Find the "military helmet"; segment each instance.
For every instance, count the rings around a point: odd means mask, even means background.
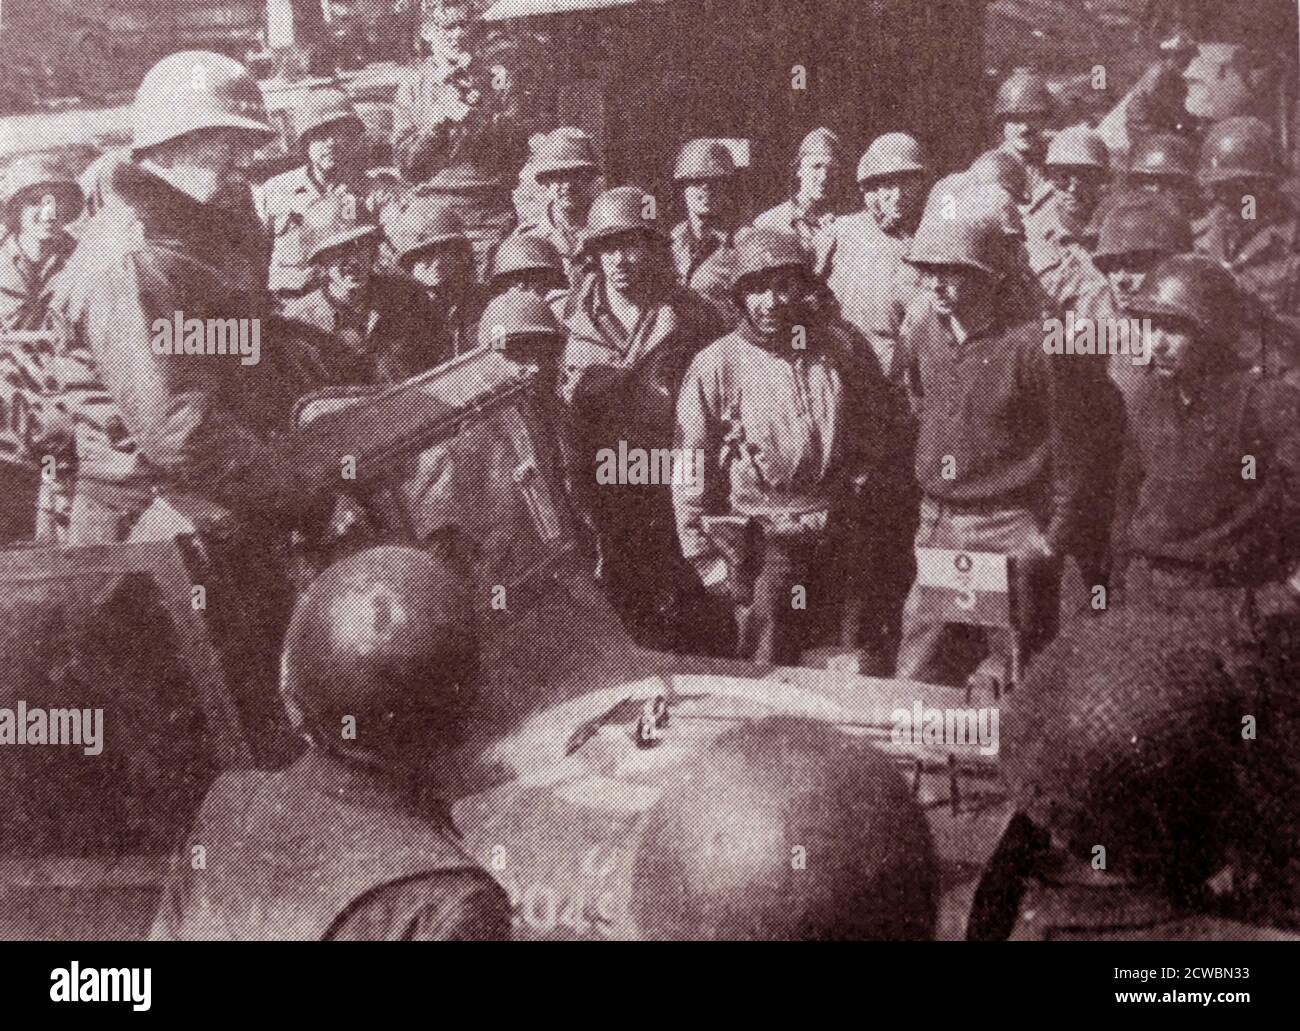
[[[804,137],[798,149],[796,163],[805,156],[814,155],[826,157],[834,161],[839,159],[841,147],[839,136],[829,128],[821,127],[812,130]]]
[[[0,204],[8,215],[22,198],[30,195],[61,194],[69,206],[75,209],[65,216],[60,216],[65,222],[75,218],[84,205],[84,197],[77,179],[53,157],[18,158],[5,170],[3,182],[0,186]]]
[[[380,234],[379,226],[365,219],[364,207],[356,198],[349,196],[342,197],[329,196],[320,199],[310,205],[303,214],[303,248],[307,262],[317,262],[328,252],[355,242],[376,237]]]
[[[860,160],[857,170],[857,180],[859,184],[869,180],[910,173],[923,173],[928,166],[920,143],[911,135],[900,132],[891,132],[877,137],[870,145]]]
[[[277,134],[269,123],[262,92],[257,82],[242,64],[226,56],[208,51],[184,51],[163,58],[147,72],[136,94],[133,111],[133,150],[137,152],[200,130],[215,128],[243,129],[269,139]]]
[[[1201,333],[1219,338],[1234,330],[1241,315],[1241,298],[1234,277],[1218,263],[1198,255],[1180,254],[1165,259],[1148,274],[1142,286],[1126,303],[1131,314],[1150,316],[1170,316],[1185,319],[1193,323]]]
[[[1190,221],[1178,205],[1167,199],[1146,193],[1128,196],[1109,210],[1098,226],[1098,241],[1093,250],[1093,260],[1103,263],[1108,259],[1136,253],[1183,254],[1193,250],[1193,237]]]
[[[1196,171],[1196,158],[1195,149],[1189,140],[1174,134],[1154,134],[1139,140],[1131,152],[1129,162],[1129,174],[1136,176],[1162,176],[1192,180]]]
[[[347,94],[340,90],[331,88],[309,93],[300,110],[294,115],[294,129],[299,146],[304,146],[312,135],[329,126],[347,124],[353,126],[358,136],[366,130],[364,123]]]
[[[599,171],[599,164],[596,158],[593,138],[585,131],[570,127],[562,127],[550,133],[542,134],[532,148],[528,163],[534,177],[539,181],[548,176],[585,172],[595,176]]]
[[[1000,218],[990,217],[983,211],[962,212],[963,193],[956,194],[956,216],[949,218],[942,211],[932,210],[924,215],[905,261],[920,267],[958,266],[975,269],[992,276],[1001,276],[1004,271],[1007,230]]]
[[[736,272],[733,288],[736,295],[743,295],[745,282],[752,276],[778,270],[797,270],[806,277],[812,277],[808,256],[796,235],[790,232],[763,227],[751,229],[736,238]]]
[[[641,937],[659,940],[923,940],[933,938],[939,885],[937,861],[927,822],[895,762],[879,750],[822,723],[775,717],[726,730],[671,783],[646,815],[633,861],[632,915]]]
[[[1098,619],[1083,619],[1069,626],[1031,662],[1024,684],[1004,702],[1000,746],[1004,769],[1018,806],[1080,860],[1095,862],[1102,857],[1107,871],[1158,883],[1177,893],[1189,892],[1226,862],[1234,811],[1241,808],[1236,769],[1248,760],[1240,735],[1243,714],[1252,711],[1225,671],[1218,652],[1229,644],[1204,621],[1167,615],[1135,615],[1118,609]]]
[[[1046,117],[1051,115],[1053,108],[1053,99],[1044,77],[1024,68],[1019,68],[999,86],[993,106],[994,118],[1003,119],[1035,115]]]
[[[978,157],[970,166],[967,173],[968,177],[975,182],[992,183],[1002,188],[1015,200],[1022,203],[1028,200],[1028,173],[1024,162],[1018,157],[1007,150],[995,149],[986,152]]]
[[[1070,127],[1056,134],[1050,142],[1044,163],[1045,167],[1060,167],[1089,168],[1104,172],[1109,171],[1109,153],[1106,144],[1096,132],[1085,127]]]
[[[312,583],[297,604],[286,633],[281,666],[281,693],[293,722],[320,748],[388,762],[426,754],[432,744],[454,745],[475,695],[478,651],[468,577],[451,562],[409,547],[383,546],[359,552],[328,567]]]
[[[478,346],[506,352],[509,357],[520,358],[512,342],[527,338],[547,337],[554,338],[554,352],[557,356],[565,333],[548,304],[533,291],[513,288],[503,292],[489,302],[481,314],[478,327]],[[526,360],[536,361],[537,355],[529,355]]]
[[[561,255],[553,243],[544,237],[528,234],[514,234],[502,241],[495,251],[492,260],[490,278],[496,281],[499,277],[525,272],[553,272],[561,282],[566,280],[566,272]]]
[[[1205,184],[1246,177],[1275,178],[1281,174],[1277,162],[1272,134],[1267,124],[1256,117],[1232,117],[1216,122],[1205,135],[1201,148],[1198,177]]]
[[[464,225],[453,204],[446,197],[431,194],[413,196],[388,219],[385,231],[393,247],[398,263],[403,265],[416,258],[421,252],[440,246],[455,245],[470,253],[472,246],[465,232]]]
[[[605,239],[630,232],[642,232],[658,239],[663,239],[654,198],[639,187],[628,185],[606,190],[595,198],[588,212],[587,225],[583,234],[583,249],[589,251],[593,245]]]
[[[737,172],[736,162],[729,148],[719,141],[708,139],[695,139],[686,142],[679,151],[673,176],[676,183],[733,178]]]

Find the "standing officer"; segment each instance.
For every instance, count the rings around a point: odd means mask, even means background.
[[[696,457],[696,475],[673,482],[673,497],[681,549],[709,590],[735,604],[739,657],[795,665],[806,648],[835,639],[844,577],[859,554],[847,554],[854,540],[849,528],[852,476],[868,467],[864,454],[883,445],[870,420],[876,416],[866,384],[883,384],[866,355],[854,355],[846,340],[819,324],[807,300],[816,286],[807,257],[794,235],[764,228],[745,235],[740,244],[736,298],[745,315],[737,329],[700,351],[687,371],[677,403],[676,453]]]
[[[903,133],[890,133],[876,138],[862,157],[857,170],[858,185],[864,200],[863,212],[838,219],[827,235],[828,245],[818,259],[819,269],[837,300],[843,317],[865,335],[884,376],[900,383],[905,362],[901,360],[898,348],[899,332],[906,307],[919,288],[919,279],[913,267],[904,261],[921,215],[926,193],[927,163],[917,140]]]
[[[1114,544],[1118,568],[1125,569],[1124,600],[1129,605],[1206,614],[1237,634],[1253,635],[1259,610],[1286,609],[1300,591],[1300,424],[1300,392],[1283,381],[1245,370],[1236,356],[1232,338],[1241,331],[1241,298],[1229,272],[1200,256],[1177,256],[1159,263],[1127,305],[1130,314],[1152,319],[1152,357],[1145,380],[1131,402],[1130,446],[1125,455]]]
[[[1041,319],[1019,322],[1023,314],[1009,309],[999,291],[1009,268],[1009,239],[996,219],[945,218],[940,214],[924,218],[907,260],[920,269],[930,298],[904,331],[920,423],[915,469],[923,497],[916,546],[1014,554],[1028,567],[1036,625],[1026,628],[1030,650],[1052,636],[1061,554],[1081,502],[1073,437],[1080,423],[1063,359],[1045,354]],[[922,612],[920,588],[914,586],[904,611],[898,677],[959,685],[985,655],[986,643],[982,629],[936,623]]]
[[[541,137],[529,158],[529,167],[533,177],[545,196],[542,209],[537,220],[522,224],[516,231],[516,235],[539,237],[550,242],[560,254],[570,283],[576,283],[581,277],[581,231],[585,223],[600,170],[590,135],[574,128],[563,127]]]
[[[469,583],[451,564],[414,549],[380,546],[329,566],[314,582],[296,608],[283,648],[281,690],[286,709],[309,745],[303,756],[282,771],[242,770],[223,773],[209,791],[168,880],[151,936],[155,940],[444,940],[507,939],[511,932],[506,892],[459,846],[444,794],[450,757],[461,740],[476,699],[478,652]],[[193,863],[193,849],[204,849],[206,865]]]
[[[1282,173],[1268,125],[1254,117],[1234,117],[1215,123],[1205,135],[1197,174],[1210,202],[1207,212],[1194,223],[1197,251],[1231,271],[1241,288],[1277,321],[1277,328],[1264,343],[1276,349],[1260,362],[1270,373],[1280,366],[1295,368],[1296,360],[1282,355],[1293,350],[1300,327],[1300,233],[1296,215],[1279,190]]]
[[[1198,623],[1148,615],[1111,614],[1070,626],[1042,652],[1005,706],[1002,739],[1004,765],[1019,815],[1013,819],[977,890],[967,940],[1272,940],[1298,937],[1253,918],[1248,894],[1273,828],[1249,816],[1267,805],[1246,789],[1261,743],[1243,739],[1242,714],[1273,708],[1257,691],[1233,682]],[[1272,898],[1264,903],[1270,918],[1281,909]]]
[[[444,322],[420,281],[407,274],[386,273],[375,270],[380,230],[374,223],[357,217],[356,207],[328,197],[307,210],[304,216],[303,247],[319,287],[285,303],[285,317],[325,333],[336,349],[333,356],[347,382],[394,384],[453,357],[450,327]]]
[[[76,243],[65,227],[80,215],[83,207],[82,194],[75,178],[50,159],[18,159],[6,171],[0,194],[5,234],[0,244],[0,329],[33,330],[44,328],[47,324],[52,279],[64,266]]]
[[[529,290],[544,298],[549,298],[568,291],[569,283],[563,259],[553,244],[542,237],[513,235],[502,242],[493,255],[488,291],[494,296],[510,288]]]
[[[176,312],[203,323],[268,317],[263,237],[251,212],[247,222],[217,200],[238,178],[235,168],[272,135],[258,85],[239,63],[215,53],[195,51],[174,54],[157,63],[143,79],[135,100],[133,159],[113,164],[103,206],[86,223],[57,288],[53,306],[67,322],[71,346],[89,358],[121,413],[103,428],[78,427],[78,472],[70,538],[72,543],[103,543],[123,539],[157,490],[192,491],[228,509],[270,538],[278,526],[292,525],[324,498],[338,477],[336,457],[304,453],[274,435],[286,426],[296,398],[317,386],[293,364],[303,349],[274,323],[276,340],[264,341],[258,364],[245,364],[240,354],[193,354],[153,347],[159,323],[173,321]]]
[[[1047,183],[1042,164],[1047,150],[1046,131],[1051,122],[1055,103],[1043,77],[1025,68],[1018,68],[999,86],[993,106],[993,116],[999,129],[997,146],[1016,157],[1025,165],[1028,177],[1028,196],[1033,200]]]
[[[672,254],[679,282],[715,305],[726,322],[733,322],[738,318],[731,298],[736,269],[735,234],[735,193],[738,171],[730,149],[717,140],[697,139],[686,142],[679,152],[674,170],[674,182],[681,191],[687,217],[675,226],[671,235]]]
[[[1044,166],[1051,187],[1040,192],[1025,211],[1026,246],[1031,268],[1049,298],[1059,306],[1066,307],[1078,294],[1080,277],[1086,276],[1088,268],[1087,228],[1109,174],[1108,151],[1100,136],[1088,129],[1070,128],[1053,137]]]
[[[258,214],[275,238],[267,284],[276,295],[293,296],[310,289],[311,270],[301,242],[303,215],[307,208],[324,197],[351,197],[354,203],[363,204],[368,192],[359,164],[364,125],[347,95],[333,88],[310,93],[294,119],[299,153],[305,164],[275,177],[253,191]]]
[[[560,306],[560,318],[568,330],[558,389],[567,414],[564,436],[568,486],[576,506],[595,533],[602,554],[600,574],[611,601],[636,640],[678,650],[691,650],[690,623],[684,616],[684,594],[698,589],[676,548],[669,485],[627,472],[626,482],[597,482],[602,454],[639,454],[646,458],[672,447],[673,407],[686,366],[699,349],[725,331],[713,308],[675,283],[667,239],[657,219],[653,199],[636,186],[623,186],[603,192],[591,205],[583,250],[595,267]]]
[[[822,238],[835,220],[840,184],[842,156],[839,137],[829,129],[823,127],[812,130],[800,144],[794,168],[794,196],[754,219],[754,227],[775,229],[795,234],[809,254],[815,254],[822,245]]]
[[[404,206],[392,210],[386,228],[398,268],[423,286],[428,300],[438,314],[437,333],[449,342],[453,356],[476,347],[478,311],[481,305],[475,280],[473,250],[454,207],[442,196],[412,196]]]
[[[527,140],[518,88],[510,68],[492,62],[494,54],[476,52],[485,45],[483,23],[467,0],[425,0],[420,33],[432,52],[422,63],[407,72],[394,98],[393,148],[395,160],[405,179],[421,192],[443,195],[455,204],[474,248],[478,273],[484,279],[491,251],[509,231],[515,219],[511,193],[514,178],[526,154]]]

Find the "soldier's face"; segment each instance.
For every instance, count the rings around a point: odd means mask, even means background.
[[[460,289],[465,275],[464,262],[459,248],[452,246],[444,246],[431,248],[418,254],[409,266],[411,274],[427,288],[431,295],[446,296],[457,293]]]
[[[651,280],[655,255],[650,241],[642,233],[629,233],[611,238],[599,251],[599,262],[606,285],[619,293],[635,292],[645,287]]]
[[[585,222],[587,211],[591,204],[595,176],[578,171],[557,175],[546,176],[541,181],[553,210],[572,225]]]
[[[913,224],[920,214],[924,199],[923,182],[921,176],[909,174],[874,180],[863,184],[864,199],[868,210],[881,228],[887,232],[892,232],[904,226]]]
[[[1100,170],[1087,167],[1062,166],[1051,168],[1049,174],[1057,195],[1059,205],[1065,213],[1078,218],[1087,218],[1095,208],[1108,177]]]
[[[720,214],[721,206],[718,184],[710,180],[699,180],[686,183],[683,190],[683,196],[688,213],[698,220],[707,221]]]
[[[1185,320],[1174,317],[1156,316],[1151,318],[1151,358],[1150,367],[1154,375],[1167,380],[1183,377],[1194,371],[1197,352],[1195,347],[1196,333],[1193,325]]]
[[[940,315],[960,318],[991,298],[994,283],[990,277],[976,269],[956,265],[952,266],[930,266],[925,269],[923,283],[933,297],[934,308]]]
[[[355,306],[362,300],[368,288],[377,252],[374,243],[367,243],[341,248],[328,254],[324,265],[326,288],[330,296],[339,303]]]
[[[307,144],[307,158],[312,168],[321,176],[328,177],[349,163],[356,151],[360,140],[360,133],[344,126],[328,128],[313,136]]]
[[[63,227],[76,213],[74,206],[54,192],[42,194],[32,194],[21,206],[19,228],[20,235],[27,239],[45,241],[55,238],[62,231]]]
[[[1266,201],[1271,191],[1271,184],[1266,180],[1244,177],[1214,183],[1208,187],[1207,192],[1211,206],[1223,214],[1241,220],[1243,230],[1251,221],[1244,216],[1248,206],[1253,210],[1253,219],[1264,219],[1267,206]]]
[[[190,134],[180,140],[169,163],[178,184],[193,197],[203,203],[211,202],[220,192],[243,178],[242,172],[251,161],[258,145],[264,142],[261,136],[236,129],[212,129]]]
[[[764,336],[773,337],[786,333],[799,321],[799,302],[805,290],[805,284],[800,272],[792,269],[779,269],[752,277],[746,282],[743,297],[745,311],[752,325]]]
[[[1147,276],[1161,256],[1153,252],[1126,254],[1107,259],[1104,265],[1104,273],[1113,293],[1122,306],[1141,288]]]
[[[1011,150],[1027,160],[1036,161],[1041,155],[1045,147],[1046,118],[1041,115],[1027,114],[1013,116],[1004,120],[1002,126],[1004,144]]]
[[[802,157],[797,175],[800,186],[800,197],[805,201],[816,202],[826,200],[829,194],[833,162],[829,155],[809,154]]]

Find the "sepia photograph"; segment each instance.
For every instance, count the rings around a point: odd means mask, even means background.
[[[131,942],[257,940],[1054,941],[1212,943],[1300,940],[1300,44],[1295,0],[2,0],[0,21],[0,940],[121,944],[120,965],[65,949],[43,966],[37,996],[147,1010],[173,948]],[[1251,1004],[1250,950],[1208,952],[1148,946],[1133,954],[1090,950],[1105,969],[1088,986],[1116,1009],[1161,1002],[1229,1012]]]

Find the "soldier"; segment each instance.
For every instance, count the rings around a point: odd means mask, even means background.
[[[1164,617],[1111,615],[1071,626],[1039,656],[1004,708],[1001,754],[1019,812],[983,877],[968,927],[967,940],[1265,940],[1297,937],[1251,920],[1244,902],[1254,875],[1250,862],[1273,829],[1248,819],[1257,802],[1244,788],[1259,745],[1242,734],[1242,714],[1257,711],[1262,701],[1233,682],[1199,624]]]
[[[1028,569],[1035,624],[1024,628],[1030,650],[1051,636],[1061,556],[1081,501],[1077,459],[1071,444],[1078,420],[1065,363],[1045,355],[1041,320],[1017,321],[1025,316],[1008,305],[1000,287],[1009,270],[1009,240],[996,219],[925,217],[907,260],[921,269],[930,298],[927,308],[910,313],[904,336],[920,423],[915,470],[923,496],[916,546],[997,552],[1016,556]],[[897,676],[935,683],[960,684],[982,659],[986,644],[982,630],[937,623],[922,611],[920,589],[914,586],[903,614],[903,634]]]
[[[582,270],[580,261],[581,229],[585,223],[600,172],[591,137],[580,130],[564,127],[540,138],[529,159],[530,172],[545,195],[544,204],[537,220],[522,224],[516,231],[517,235],[538,237],[548,240],[560,254],[570,283],[576,283],[581,277]]]
[[[846,553],[855,542],[848,528],[853,476],[870,468],[869,451],[884,447],[869,383],[881,392],[884,381],[866,355],[852,353],[850,342],[818,322],[807,300],[816,286],[807,256],[794,235],[764,228],[745,235],[740,242],[736,300],[746,315],[738,328],[698,353],[687,372],[677,402],[676,454],[695,457],[692,475],[674,479],[673,498],[682,553],[692,563],[706,588],[736,605],[739,657],[770,663],[797,664],[804,649],[836,637],[845,572],[860,555]]]
[[[715,305],[726,322],[735,322],[738,316],[731,299],[736,267],[735,238],[735,190],[738,171],[730,149],[716,140],[697,139],[686,142],[679,152],[674,170],[674,182],[681,191],[687,217],[675,226],[671,235],[672,252],[679,282]]]
[[[453,356],[474,348],[477,335],[475,324],[480,306],[474,275],[473,250],[453,206],[440,196],[413,196],[404,206],[391,212],[386,229],[399,268],[424,286],[427,297],[439,315],[438,325],[441,333],[449,338]]]
[[[569,284],[563,260],[553,244],[544,238],[535,236],[511,236],[501,243],[493,255],[489,291],[494,295],[511,288],[529,290],[544,298],[556,298],[558,294],[567,292]]]
[[[795,233],[808,254],[815,254],[822,245],[823,236],[835,220],[841,169],[841,149],[839,137],[828,128],[817,128],[810,132],[800,144],[794,167],[794,196],[755,218],[753,226],[763,228],[770,228]]]
[[[1034,199],[1046,183],[1042,163],[1047,150],[1046,131],[1052,119],[1054,103],[1045,79],[1027,69],[1019,68],[1000,85],[993,106],[993,115],[999,130],[998,148],[1010,153],[1025,165],[1029,181],[1027,195]]]
[[[285,428],[295,399],[317,385],[296,363],[304,352],[287,334],[265,344],[255,365],[232,348],[220,353],[186,353],[181,340],[167,341],[158,328],[177,319],[228,331],[228,320],[248,320],[259,328],[266,313],[265,251],[254,245],[263,238],[254,216],[242,223],[234,210],[215,202],[236,178],[237,164],[273,135],[257,84],[239,63],[215,53],[192,51],[172,55],[157,63],[143,79],[135,100],[133,158],[113,165],[103,205],[83,226],[78,246],[59,281],[53,305],[68,325],[70,345],[97,370],[121,415],[101,426],[78,425],[78,471],[70,534],[71,543],[105,543],[124,538],[157,491],[192,491],[230,510],[269,537],[312,511],[338,476],[334,458],[301,453],[273,435]]]
[[[894,382],[901,382],[905,364],[898,352],[898,335],[906,307],[919,288],[919,278],[914,268],[904,261],[920,218],[925,197],[927,164],[918,141],[904,133],[890,133],[876,138],[862,157],[857,170],[858,184],[864,199],[864,212],[838,219],[826,235],[827,245],[818,258],[819,269],[839,303],[842,316],[865,335],[884,376]]]
[[[515,219],[511,196],[512,181],[525,156],[527,137],[521,113],[519,92],[510,68],[492,63],[496,52],[474,53],[485,43],[483,25],[470,3],[460,0],[425,0],[420,34],[431,50],[430,56],[405,74],[394,99],[393,145],[395,160],[405,179],[421,192],[443,195],[454,203],[474,248],[479,276],[484,279],[491,251],[508,233]]]
[[[1031,268],[1049,298],[1062,309],[1068,307],[1078,295],[1081,280],[1088,274],[1087,228],[1108,176],[1109,162],[1106,146],[1099,136],[1090,130],[1077,128],[1063,131],[1054,138],[1046,156],[1045,169],[1051,188],[1040,192],[1025,211],[1026,246]]]
[[[1283,346],[1260,362],[1271,372],[1278,365],[1294,368],[1295,358],[1282,358],[1282,350],[1293,350],[1300,327],[1300,233],[1296,216],[1279,189],[1281,174],[1270,130],[1263,121],[1248,116],[1219,121],[1207,131],[1201,152],[1198,176],[1210,202],[1207,212],[1194,223],[1197,252],[1230,269],[1240,286],[1277,320],[1277,332],[1268,334]]]
[[[344,559],[322,572],[296,607],[283,648],[281,690],[286,710],[309,746],[301,758],[281,771],[242,770],[223,773],[210,789],[169,878],[151,936],[155,940],[446,940],[507,939],[511,932],[506,892],[461,848],[447,806],[447,772],[476,700],[479,660],[468,580],[453,564],[413,549],[381,546]],[[206,852],[205,864],[192,862],[194,848]]]
[[[404,273],[393,274],[376,271],[379,226],[357,217],[356,206],[327,197],[305,212],[302,247],[320,285],[307,294],[286,301],[284,316],[327,334],[337,348],[336,357],[348,382],[394,384],[449,359],[453,354],[452,327],[443,321],[420,281]]]
[[[5,234],[0,242],[0,330],[38,330],[47,326],[52,279],[64,266],[76,243],[65,227],[80,215],[84,200],[75,178],[50,159],[18,159],[7,169],[0,193],[0,204],[3,208]]]
[[[651,459],[672,447],[673,405],[687,364],[701,347],[720,336],[724,329],[710,305],[675,284],[668,245],[655,214],[654,200],[637,187],[625,186],[605,191],[592,204],[584,237],[584,252],[594,264],[593,270],[561,304],[559,314],[567,332],[559,392],[567,412],[565,433],[568,488],[577,508],[594,531],[601,551],[600,574],[611,601],[636,640],[679,650],[698,648],[684,613],[683,594],[699,592],[676,547],[668,485],[631,472],[611,483],[597,474],[608,465],[603,458],[620,453]]]
[[[298,151],[305,164],[272,178],[253,192],[259,217],[272,233],[274,241],[268,278],[269,289],[283,297],[299,295],[311,288],[311,271],[301,240],[304,213],[311,205],[325,197],[351,197],[355,204],[363,204],[369,192],[359,167],[364,125],[346,94],[333,88],[309,93],[302,110],[294,115]]]
[[[1300,590],[1300,535],[1300,392],[1284,382],[1245,370],[1234,352],[1233,337],[1241,331],[1241,298],[1230,274],[1200,256],[1176,256],[1159,263],[1127,305],[1129,313],[1152,320],[1152,356],[1145,380],[1130,403],[1132,429],[1121,475],[1119,507],[1114,536],[1117,567],[1124,570],[1124,601],[1130,605],[1207,614],[1241,636],[1254,633],[1257,611],[1286,609]]]
[[[1130,153],[1126,182],[1129,187],[1174,197],[1190,216],[1195,210],[1197,200],[1196,189],[1196,152],[1192,143],[1184,137],[1171,134],[1158,134],[1143,138]]]

